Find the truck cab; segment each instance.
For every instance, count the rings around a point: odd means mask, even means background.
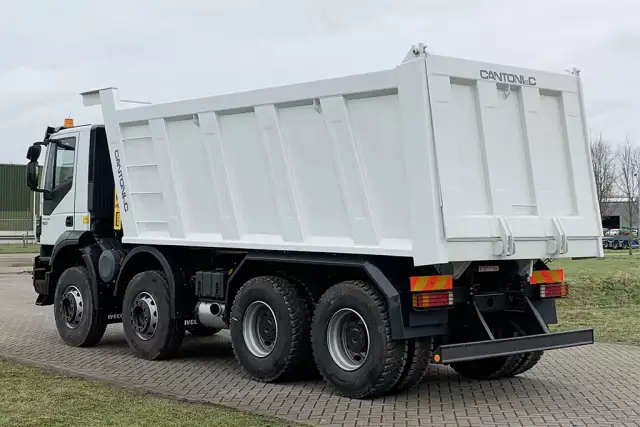
[[[30,161],[28,167],[28,182],[31,189],[42,194],[40,201],[41,216],[37,219],[36,238],[41,246],[41,254],[35,259],[34,284],[41,282],[36,288],[39,294],[38,301],[42,303],[49,303],[53,293],[52,285],[55,281],[55,277],[48,277],[45,284],[45,273],[50,275],[53,258],[61,255],[64,247],[76,245],[83,235],[94,233],[107,236],[114,236],[114,188],[105,129],[103,125],[88,125],[74,126],[70,120],[65,120],[65,126],[57,128],[47,127],[43,141],[34,143],[29,149],[27,157]],[[37,176],[37,166],[39,159],[43,160],[41,176]]]

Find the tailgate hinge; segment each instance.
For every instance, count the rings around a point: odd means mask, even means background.
[[[568,242],[566,234],[561,222],[558,218],[552,218],[552,222],[554,230],[553,239],[548,241],[549,253],[553,255],[564,254],[568,253]]]
[[[511,229],[506,218],[499,216],[498,217],[500,232],[500,240],[496,242],[496,246],[495,255],[502,256],[511,256],[515,254],[516,250],[516,245],[514,237]]]

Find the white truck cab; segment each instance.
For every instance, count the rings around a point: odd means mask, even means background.
[[[54,128],[48,127],[44,140],[35,147],[44,146],[42,175],[39,180],[39,187],[34,189],[42,193],[40,210],[42,214],[37,223],[36,234],[37,241],[44,246],[54,246],[58,241],[71,233],[80,234],[92,229],[92,224],[104,224],[106,217],[113,215],[113,185],[111,184],[110,196],[106,194],[109,188],[98,188],[94,185],[96,181],[112,181],[111,177],[96,177],[97,172],[108,172],[110,167],[107,143],[103,125],[83,125],[74,127],[70,119],[65,119],[66,127]]]

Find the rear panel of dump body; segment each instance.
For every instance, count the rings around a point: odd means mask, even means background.
[[[102,104],[124,231],[124,243],[360,254],[411,257],[416,265],[465,261],[601,255],[599,216],[589,158],[578,77],[462,60],[419,53],[392,70],[287,86],[123,109],[114,88],[84,93],[86,105]]]
[[[507,256],[533,251],[552,257],[583,252],[596,252],[594,245],[600,232],[600,217],[594,191],[590,156],[582,106],[580,80],[573,75],[555,74],[430,55],[427,59],[428,81],[442,201],[445,238],[453,244],[460,243],[468,247],[482,244],[497,236],[495,252]]]

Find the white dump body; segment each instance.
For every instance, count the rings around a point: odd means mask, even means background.
[[[395,69],[307,83],[161,104],[129,107],[119,103],[115,88],[83,93],[86,105],[102,104],[123,225],[125,243],[406,256],[419,265],[458,261],[602,256],[601,225],[590,159],[580,79],[576,75],[551,73],[439,56],[412,53]]]

